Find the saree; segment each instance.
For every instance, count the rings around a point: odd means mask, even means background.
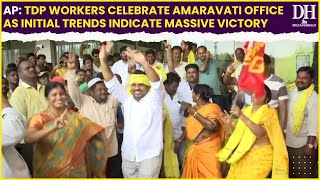
[[[72,177],[76,178],[99,177],[106,177],[107,150],[106,139],[104,134],[104,128],[75,112],[69,112],[67,119],[68,123],[65,127],[61,128],[39,140],[38,142],[34,144],[33,167],[33,173],[34,177],[53,178],[68,178]],[[51,117],[44,113],[39,113],[32,117],[28,124],[28,128],[45,129],[54,126],[54,121]]]
[[[190,114],[186,121],[186,136],[189,142],[188,148],[186,152],[184,161],[182,177],[185,178],[218,178],[222,177],[221,170],[221,164],[218,160],[215,154],[221,149],[222,145],[222,139],[224,136],[224,125],[221,119],[221,111],[220,107],[216,104],[210,103],[199,108],[197,111],[200,114],[204,117],[210,120],[214,118],[221,124],[219,131],[210,137],[198,143],[189,143],[194,141],[204,128],[199,121],[192,116]]]
[[[272,178],[288,178],[288,155],[285,143],[279,123],[276,110],[265,105],[261,107],[254,113],[252,113],[252,105],[242,109],[242,112],[253,122],[260,125],[264,125],[268,138],[271,144],[264,145],[253,147],[254,144],[257,138],[245,124],[242,120],[238,121],[234,131],[225,146],[217,155],[220,161],[225,161],[231,164],[230,169],[226,178],[244,178],[248,177],[253,178],[266,178],[272,169]]]

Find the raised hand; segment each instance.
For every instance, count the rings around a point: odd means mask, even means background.
[[[167,52],[171,52],[172,50],[172,49],[171,45],[165,42],[163,42],[165,49]]]
[[[134,61],[130,58],[128,56],[128,70],[129,74],[133,74],[136,70],[136,66]]]
[[[90,47],[90,45],[86,44],[81,44],[80,49],[85,49]]]
[[[141,65],[145,63],[148,63],[145,57],[140,51],[132,49],[129,47],[128,47],[126,52],[128,57],[128,59],[132,59],[135,62]]]
[[[41,48],[36,46],[34,49],[34,54],[38,54],[37,53]]]
[[[227,68],[226,71],[228,74],[232,74],[234,72],[236,68],[236,64],[234,63],[230,64]]]
[[[99,54],[99,57],[100,61],[103,61],[107,63],[107,57],[109,54],[114,44],[112,41],[107,41],[105,45],[104,42],[101,46]]]
[[[67,63],[67,68],[71,70],[76,69],[77,65],[76,67],[76,60],[75,56],[77,56],[73,53],[69,52]]]
[[[207,50],[206,53],[206,60],[210,60],[210,51]]]

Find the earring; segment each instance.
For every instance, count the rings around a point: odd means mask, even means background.
[[[197,96],[197,100],[199,100],[200,96]]]

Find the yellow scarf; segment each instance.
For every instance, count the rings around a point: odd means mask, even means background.
[[[294,119],[294,133],[295,135],[299,135],[300,130],[302,125],[304,121],[304,114],[305,108],[308,102],[308,101],[314,90],[314,84],[311,84],[307,89],[303,90],[303,91],[300,96],[295,105],[294,110],[294,115],[293,113]]]
[[[151,86],[150,82],[148,78],[145,74],[131,74],[130,76],[130,80],[129,82],[130,86],[134,83],[141,83],[147,85],[147,86]]]
[[[145,74],[131,74],[129,78],[129,86],[127,86],[127,90],[129,95],[133,94],[131,92],[131,85],[135,83],[141,83],[145,85],[150,87],[151,86],[150,82],[148,78]]]
[[[180,176],[179,165],[177,155],[174,151],[174,147],[173,132],[172,123],[169,112],[165,105],[164,104],[164,108],[163,108],[166,114],[166,118],[164,124],[164,168],[165,176],[168,178],[179,178]]]
[[[242,120],[241,120],[239,121],[238,121],[235,129],[224,148],[220,150],[217,154],[218,159],[222,162],[227,160],[227,163],[232,164],[237,162],[246,152],[250,150],[256,139],[256,137]],[[253,123],[257,124],[261,124],[264,120],[263,116],[265,116],[265,111],[268,107],[268,105],[264,105],[259,108],[255,113],[252,113],[252,111],[253,105],[246,107],[242,110],[245,116],[247,116]],[[236,150],[233,152],[234,148]],[[230,154],[232,156],[229,158]]]

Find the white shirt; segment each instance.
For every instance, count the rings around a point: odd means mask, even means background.
[[[106,82],[107,87],[110,93],[117,98],[123,104],[124,108],[124,128],[122,148],[122,155],[126,160],[140,162],[147,159],[150,159],[159,155],[163,148],[163,122],[162,120],[164,87],[163,86],[161,80],[157,82],[151,82],[151,88],[150,92],[146,95],[138,102],[134,99],[132,95],[129,96],[126,91],[121,85],[114,75],[112,80]]]
[[[288,110],[288,118],[286,130],[287,130],[286,137],[286,142],[287,146],[294,148],[299,148],[307,144],[308,135],[309,136],[313,136],[318,137],[318,95],[314,90],[313,92],[309,99],[305,109],[304,120],[304,121],[301,127],[299,135],[297,137],[294,133],[294,116],[293,118],[294,107],[301,94],[303,91],[299,92],[297,88],[292,90],[288,93],[289,97]],[[318,144],[317,143],[317,140],[316,140],[314,145]]]
[[[126,62],[121,59],[114,63],[112,67],[111,68],[111,69],[114,74],[116,74],[120,75],[122,81],[123,87],[126,87],[129,81],[129,80],[128,63]],[[136,63],[136,68],[137,70],[141,70],[141,66],[137,64]]]
[[[15,145],[19,143],[24,137],[25,133],[25,126],[24,121],[20,114],[18,114],[12,107],[7,107],[2,110],[2,178],[30,178],[29,171],[27,165],[21,156],[15,148]]]
[[[181,113],[180,112],[181,104],[178,102],[179,100],[177,95],[175,95],[172,100],[170,96],[166,91],[165,94],[164,102],[169,112],[171,121],[172,121],[173,134],[174,140],[175,140],[179,139],[183,132],[181,128],[186,126],[184,124],[185,119]]]
[[[186,80],[181,80],[181,82],[179,84],[177,91],[178,99],[180,99],[180,100],[191,104],[194,105],[195,103],[193,102],[192,95],[193,90],[192,90],[190,85],[189,84]]]
[[[102,72],[101,67],[102,66],[98,67],[93,63],[93,70],[96,72]]]
[[[183,61],[181,61],[179,65],[176,67],[175,68],[176,73],[180,76],[181,80],[186,80],[186,74],[185,67],[189,64]],[[167,74],[169,71],[168,66],[165,66],[165,70]]]

